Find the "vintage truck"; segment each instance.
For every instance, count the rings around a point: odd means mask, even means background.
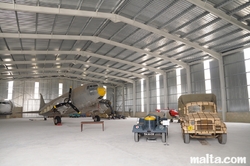
[[[184,143],[189,143],[190,141],[190,137],[193,138],[218,138],[219,143],[222,144],[226,144],[227,140],[227,128],[225,124],[219,117],[217,112],[216,97],[214,94],[186,94],[188,95],[183,95],[179,97],[178,102],[178,110],[180,118],[180,122],[183,136]]]

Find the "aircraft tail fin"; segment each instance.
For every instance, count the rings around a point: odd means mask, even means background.
[[[45,102],[42,94],[40,92],[40,110],[45,104]]]

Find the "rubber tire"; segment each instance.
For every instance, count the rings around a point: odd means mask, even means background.
[[[183,133],[183,137],[184,143],[189,144],[190,142],[190,137],[188,133]]]
[[[135,142],[139,142],[139,134],[135,132],[134,135],[134,140]]]
[[[100,116],[96,115],[94,118],[94,122],[100,121]]]
[[[166,142],[166,133],[162,133],[162,142]]]
[[[227,140],[227,134],[225,133],[221,134],[218,136],[218,142],[221,144],[226,144]]]
[[[54,116],[54,124],[57,125],[59,123],[61,123],[61,117],[60,116],[56,116],[55,118]]]

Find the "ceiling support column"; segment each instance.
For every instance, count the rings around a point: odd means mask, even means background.
[[[125,109],[125,101],[124,92],[125,86],[123,84],[122,89],[122,115],[124,115]]]
[[[113,104],[114,102],[113,106],[113,110],[116,111],[117,107],[117,87],[114,87],[113,90],[114,93],[113,98]]]
[[[168,87],[167,80],[167,74],[166,72],[163,76],[164,91],[164,109],[168,109],[168,90],[167,85]]]
[[[189,64],[186,68],[186,72],[187,86],[187,93],[190,94],[192,93],[191,86],[191,73]]]
[[[149,91],[149,78],[146,78],[146,111],[148,115],[150,111],[150,105],[149,94],[150,96]]]
[[[131,116],[135,117],[136,107],[136,81],[134,81],[133,84],[133,115]]]
[[[221,95],[222,109],[221,107],[222,114],[222,118],[225,123],[226,120],[227,105],[226,103],[227,99],[226,101],[226,93],[225,80],[224,67],[223,63],[223,59],[222,56],[219,60],[218,58],[219,63],[219,67],[220,81]]]

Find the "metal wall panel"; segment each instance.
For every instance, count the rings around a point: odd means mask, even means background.
[[[211,86],[212,90],[211,88],[212,93],[216,95],[217,105],[217,106],[218,111],[221,111],[222,104],[221,101],[221,91],[220,82],[219,65],[218,60],[214,60],[210,62],[210,70],[211,82]]]
[[[186,94],[188,92],[187,87],[187,78],[186,71],[187,70],[183,69],[181,71],[181,92],[182,94]]]
[[[205,93],[205,89],[204,74],[203,63],[199,63],[201,64],[192,65],[191,68],[191,81],[192,93]]]
[[[156,76],[153,76],[149,78],[149,112],[154,111],[155,111],[155,110],[157,107],[157,102],[156,95],[157,97],[156,82]],[[145,86],[144,88],[146,88]]]
[[[176,74],[176,70],[174,70],[172,71],[167,73],[167,82],[168,88],[167,86],[168,92],[168,104],[169,108],[178,108],[177,103],[178,99],[177,101],[177,90],[176,83],[177,85]]]
[[[24,95],[22,94],[25,94],[24,83],[24,81],[14,81],[13,84],[13,93],[12,100],[15,106],[18,107],[22,107],[24,102]]]
[[[245,67],[243,52],[230,55],[223,57],[224,64],[225,80],[226,85],[227,111],[249,111],[249,105],[247,87]],[[191,65],[191,77],[192,93],[205,93],[204,65],[201,62],[200,64]],[[221,111],[221,105],[222,107],[221,98],[220,78],[219,69],[219,64],[217,59],[210,61],[211,89],[212,93],[216,94],[217,101],[217,105],[218,111]],[[176,71],[172,71],[167,73],[168,95],[168,102],[169,108],[178,108],[177,103],[176,75]],[[156,106],[156,84],[155,75],[150,78],[150,111],[155,110]],[[140,79],[136,83],[136,111],[140,112],[141,106],[141,92]],[[182,90],[182,94],[188,93],[187,92],[186,70],[184,68],[181,72]],[[160,76],[161,106],[161,108],[164,108],[164,101],[163,76]],[[145,91],[146,85],[144,80],[144,96],[146,97]],[[127,90],[131,88],[132,90],[132,83]],[[146,111],[146,102],[144,106]]]
[[[8,82],[6,81],[7,82],[1,81],[0,82],[0,99],[7,99],[8,95]]]
[[[122,101],[123,103],[122,98],[122,93],[123,87],[116,87],[116,94],[117,92],[116,97],[116,108],[114,108],[116,111],[121,112],[122,110]]]
[[[248,93],[247,88],[246,73],[245,69],[244,54],[243,52],[237,52],[239,53],[232,54],[224,57],[225,76],[226,88],[227,105],[227,109],[229,112],[234,111],[249,111]]]
[[[46,103],[57,97],[58,97],[59,89],[59,82],[64,84],[63,85],[63,94],[69,91],[69,87],[75,88],[81,84],[79,81],[75,81],[66,79],[67,80],[61,79],[43,79],[39,80],[35,80],[19,81],[14,81],[13,84],[13,95],[12,100],[15,106],[22,107],[23,107],[23,112],[32,111],[38,111],[40,106],[40,96],[36,99],[34,95],[35,82],[39,82],[39,94],[41,93],[43,96]],[[1,98],[7,98],[8,88],[8,81],[1,81],[0,84]],[[39,115],[37,114],[24,114],[23,117],[39,117]]]

